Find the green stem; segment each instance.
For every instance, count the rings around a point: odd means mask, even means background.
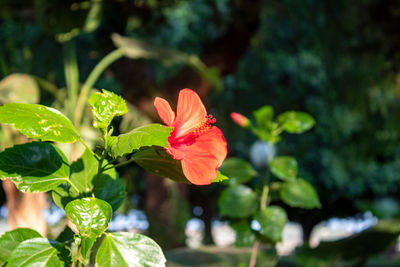
[[[267,205],[268,195],[269,191],[269,187],[268,185],[264,185],[263,187],[260,203],[260,209],[262,210],[266,209]]]
[[[123,52],[124,51],[120,48],[113,51],[103,58],[95,67],[89,75],[82,87],[76,106],[74,115],[74,119],[75,125],[79,125],[82,118],[83,109],[88,98],[89,93],[95,83],[107,67],[117,60],[124,56]]]
[[[78,192],[80,191],[76,186],[76,184],[75,186],[69,178],[67,180],[70,185]]]
[[[68,98],[67,109],[69,117],[73,118],[75,107],[77,101],[79,85],[79,70],[77,60],[75,45],[74,40],[64,43],[64,66],[65,76],[68,92]]]
[[[107,170],[112,168],[116,168],[124,166],[129,164],[135,161],[135,160],[132,156],[132,158],[128,160],[115,165],[111,167],[106,169]]]
[[[103,165],[104,160],[106,156],[106,150],[103,150],[101,157],[99,161],[98,169],[97,174],[94,181],[93,195],[95,192],[95,190],[98,185],[100,178],[102,174],[105,170],[102,165]]]

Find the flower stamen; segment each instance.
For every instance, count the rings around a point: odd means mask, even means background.
[[[202,134],[209,130],[216,121],[216,120],[210,113],[207,117],[206,115],[205,118],[206,120],[201,123],[193,132],[195,135],[197,137]]]

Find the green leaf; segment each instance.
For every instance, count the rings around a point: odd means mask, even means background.
[[[253,114],[256,120],[258,127],[262,129],[268,129],[270,124],[273,119],[274,115],[274,111],[273,107],[269,105],[266,105],[253,112]]]
[[[112,136],[109,140],[110,151],[110,155],[115,158],[128,154],[143,147],[153,146],[168,147],[168,138],[173,128],[171,127],[164,126],[160,124],[150,124],[135,129],[128,133],[117,136]]]
[[[287,204],[292,207],[299,207],[309,209],[322,207],[321,206],[318,195],[313,186],[304,180],[302,179],[297,179],[293,181],[285,182],[282,186],[280,192],[281,199]]]
[[[2,179],[11,178],[20,190],[24,192],[44,192],[55,188],[62,183],[67,181],[69,177],[69,165],[67,164],[68,160],[61,150],[49,143],[35,142],[19,145],[9,148],[0,153],[0,178]]]
[[[118,175],[114,168],[107,170],[100,176],[95,185],[95,179],[97,176],[99,162],[89,150],[85,150],[81,157],[75,162],[71,163],[71,171],[70,180],[74,185],[76,187],[71,187],[71,185],[67,183],[61,185],[52,191],[53,201],[61,208],[64,208],[70,201],[87,196],[91,196],[92,191],[96,192],[94,197],[107,201],[112,207],[114,211],[118,209],[123,202],[126,196],[126,191],[122,179],[118,178]],[[103,164],[107,164],[106,160]]]
[[[216,183],[221,182],[227,180],[229,180],[229,178],[221,173],[220,171],[217,171],[217,176],[212,182],[212,183]]]
[[[282,233],[287,221],[287,215],[285,211],[281,207],[275,206],[271,206],[259,211],[255,214],[254,218],[260,225],[260,229],[259,233],[265,237],[271,242],[276,243],[282,240]]]
[[[251,178],[257,174],[257,173],[253,168],[250,163],[244,160],[237,158],[229,158],[224,161],[222,165],[219,169],[221,173],[229,177],[229,181],[227,181],[231,184],[237,184],[244,183],[250,180]]]
[[[15,248],[8,259],[8,263],[7,266],[10,267],[38,266],[49,267],[56,267],[65,266],[58,256],[60,247],[59,243],[43,238],[32,238],[34,239],[25,240]]]
[[[298,165],[296,159],[292,157],[288,156],[281,156],[273,159],[270,163],[270,168],[272,173],[279,178],[283,180],[290,181],[294,180],[297,176],[298,169]]]
[[[279,115],[277,119],[284,129],[286,131],[290,133],[302,133],[309,130],[310,129],[314,126],[315,122],[315,121],[312,116],[304,112],[289,111],[283,113]]]
[[[34,230],[26,228],[18,228],[11,231],[9,231],[3,234],[0,239],[0,265],[2,266],[6,263],[9,256],[16,247],[22,242],[29,239],[41,237],[39,233]]]
[[[137,233],[119,232],[114,233],[107,233],[104,238],[100,246],[96,255],[96,266],[101,267],[112,267],[116,266],[123,267],[160,266],[165,266],[166,259],[165,258],[160,247],[151,239],[143,235]]]
[[[237,222],[234,222],[229,225],[234,229],[236,234],[235,241],[235,246],[240,247],[247,247],[251,246],[255,242],[256,238],[255,234],[251,228],[249,222],[245,221],[241,221]]]
[[[234,218],[245,218],[251,215],[256,211],[257,207],[257,199],[256,195],[251,188],[243,185],[235,185],[225,189],[221,194],[220,198],[218,203],[221,216],[226,216]]]
[[[95,120],[93,124],[94,128],[100,128],[104,129],[108,127],[115,116],[121,116],[127,112],[127,107],[124,99],[121,97],[113,93],[103,89],[102,92],[104,93],[97,92],[92,94],[89,99],[89,103],[92,107],[92,111]]]
[[[14,102],[23,103],[29,103],[33,104],[39,102],[39,88],[35,80],[30,76],[26,74],[18,74],[14,73],[7,76],[2,80],[0,82],[0,103],[10,103]]]
[[[155,147],[141,149],[134,154],[132,158],[137,164],[146,170],[162,177],[168,178],[181,183],[190,183],[187,179],[183,173],[182,169],[181,162],[172,158],[163,148]]]
[[[3,123],[14,126],[18,130],[29,138],[39,139],[43,141],[53,141],[61,143],[72,143],[80,139],[79,134],[69,119],[59,111],[55,109],[41,105],[35,104],[25,104],[9,103],[11,104],[6,104],[0,107],[0,123]]]
[[[75,224],[81,235],[90,238],[94,238],[100,235],[107,229],[112,213],[112,207],[106,202],[102,200],[95,198],[81,198],[83,199],[78,199],[71,202],[66,205],[65,210],[67,218],[73,223]]]

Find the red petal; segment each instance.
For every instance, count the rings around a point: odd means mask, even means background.
[[[156,109],[158,114],[161,119],[167,126],[171,126],[173,123],[175,119],[175,113],[171,108],[169,104],[165,99],[158,97],[156,97],[154,103],[154,105]]]
[[[200,98],[197,93],[190,89],[182,89],[179,94],[177,108],[177,115],[173,125],[176,130],[176,138],[183,136],[191,132],[203,122],[206,120],[205,118],[207,114],[204,106]]]
[[[204,155],[195,155],[194,157],[190,157],[184,158],[181,162],[183,171],[187,179],[192,183],[196,185],[206,185],[211,183],[213,179],[215,179],[217,175],[217,171],[216,167],[217,165],[217,161],[215,157]]]
[[[200,150],[204,150],[215,157],[218,162],[218,168],[222,163],[227,155],[227,144],[223,135],[220,129],[214,126],[207,131],[203,134],[198,137],[195,142],[190,148],[190,150],[196,150],[197,153]]]
[[[182,146],[177,149],[171,149],[174,158],[181,158],[182,166],[185,176],[194,184],[200,185],[209,184],[217,177],[217,169],[222,163],[226,157],[227,153],[227,145],[223,135],[220,129],[214,126],[206,132],[198,137],[192,145]]]

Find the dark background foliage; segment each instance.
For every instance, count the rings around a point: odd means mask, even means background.
[[[307,134],[287,136],[278,148],[279,153],[294,155],[300,163],[300,176],[312,183],[317,188],[323,207],[319,210],[303,211],[290,208],[289,217],[302,223],[308,234],[312,226],[327,217],[353,215],[379,199],[390,197],[397,201],[399,193],[400,154],[399,143],[400,114],[399,89],[400,1],[376,0],[349,1],[343,0],[266,1],[226,0],[217,1],[205,0],[168,0],[162,1],[122,0],[118,1],[104,1],[100,24],[95,31],[81,34],[75,38],[82,81],[102,57],[115,48],[109,36],[114,32],[185,52],[196,54],[209,66],[218,68],[224,86],[223,90],[217,90],[205,79],[186,66],[153,60],[120,60],[105,72],[96,85],[119,93],[153,119],[157,119],[152,103],[153,96],[160,95],[174,102],[180,88],[190,87],[198,91],[224,131],[228,143],[229,155],[248,158],[248,150],[255,138],[230,121],[229,113],[235,111],[251,117],[251,111],[266,104],[272,105],[278,113],[291,109],[309,112],[316,120],[316,126]],[[62,47],[53,34],[71,31],[79,21],[79,16],[63,13],[74,1],[62,1],[64,5],[56,5],[50,1],[1,0],[0,5],[0,79],[13,72],[33,74],[48,79],[61,87],[65,86],[62,57]],[[150,200],[141,204],[157,210],[165,198],[185,198],[192,204],[204,207],[203,219],[207,221],[218,216],[214,196],[222,186],[216,185],[207,188],[179,187],[175,193],[155,186],[159,178],[131,179],[139,171],[126,167],[124,174],[131,186],[131,190]],[[182,221],[191,214],[175,215],[177,222],[171,224],[182,228]],[[51,104],[51,97],[45,93],[41,96],[41,103]]]

